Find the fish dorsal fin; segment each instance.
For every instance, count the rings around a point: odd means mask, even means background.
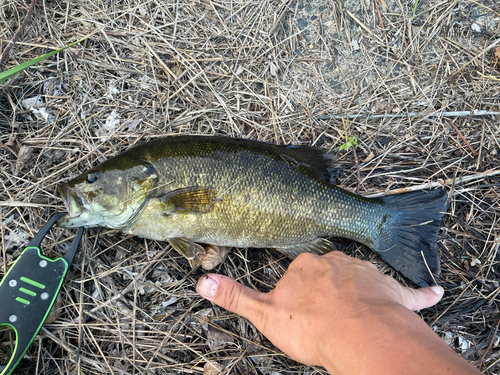
[[[168,241],[173,248],[178,252],[189,260],[193,260],[195,258],[196,254],[194,241],[192,239],[184,238],[172,238],[168,239]]]
[[[323,255],[333,250],[334,250],[334,245],[326,239],[322,238],[318,238],[313,241],[299,244],[292,245],[287,247],[278,248],[276,249],[280,251],[293,258],[304,252],[315,253],[313,254]]]
[[[162,202],[164,206],[164,214],[181,213],[204,213],[210,211],[214,203],[218,201],[217,193],[213,190],[195,186],[175,190],[158,197]]]
[[[331,158],[324,150],[310,146],[280,145],[281,156],[284,161],[303,167],[309,167],[316,171],[323,180],[329,181],[331,168]]]

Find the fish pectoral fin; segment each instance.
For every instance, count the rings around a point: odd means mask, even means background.
[[[163,203],[165,207],[165,213],[166,215],[174,213],[204,213],[210,211],[213,205],[219,200],[216,192],[210,189],[199,187],[189,187],[175,190],[167,193],[159,198]]]
[[[293,258],[304,252],[313,253],[319,255],[323,255],[335,249],[333,244],[327,240],[323,238],[318,238],[310,242],[292,245],[287,247],[275,248],[278,250]]]
[[[167,240],[174,249],[189,260],[194,260],[196,255],[196,251],[194,241],[191,239],[184,238],[178,237],[180,238],[171,238]]]

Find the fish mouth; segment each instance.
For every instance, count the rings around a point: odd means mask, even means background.
[[[83,206],[81,202],[81,199],[76,196],[66,184],[62,184],[58,186],[58,191],[63,200],[65,207],[68,212],[68,214],[57,221],[57,225],[61,227],[71,227],[73,226],[71,222],[74,219],[79,217],[83,212]]]

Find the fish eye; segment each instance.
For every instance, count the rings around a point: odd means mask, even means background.
[[[91,184],[95,182],[99,179],[100,175],[100,173],[99,172],[95,172],[93,173],[88,173],[86,177],[86,179],[87,183]]]
[[[147,163],[142,166],[142,172],[145,174],[149,175],[154,173],[154,169],[152,165],[149,163]]]

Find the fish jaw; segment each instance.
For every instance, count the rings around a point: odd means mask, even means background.
[[[80,226],[91,227],[97,225],[92,222],[91,216],[85,207],[86,205],[83,198],[73,193],[70,187],[66,184],[62,184],[58,186],[58,191],[62,198],[68,214],[58,220],[56,224],[60,227],[67,228],[82,227]]]
[[[157,178],[153,168],[141,162],[135,165],[120,169],[112,165],[112,168],[97,168],[88,170],[78,177],[60,185],[58,189],[68,213],[65,217],[61,218],[57,223],[60,227],[71,228],[84,226],[88,228],[98,226],[121,230],[130,226],[140,215],[147,204],[154,189]]]

